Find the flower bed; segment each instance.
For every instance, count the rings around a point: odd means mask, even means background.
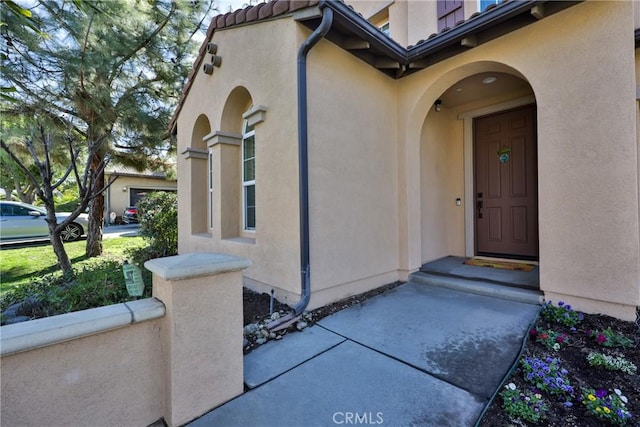
[[[536,425],[594,427],[598,426],[640,426],[640,379],[637,373],[637,367],[640,363],[639,333],[638,326],[632,322],[623,322],[607,316],[583,314],[575,311],[567,304],[560,302],[556,305],[549,302],[543,306],[540,317],[531,331],[526,348],[513,373],[497,396],[481,421],[480,426],[529,426]]]

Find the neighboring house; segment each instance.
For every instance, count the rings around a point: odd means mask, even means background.
[[[105,207],[106,213],[105,217],[110,219],[110,215],[113,211],[117,217],[121,217],[125,209],[130,206],[135,206],[139,200],[150,192],[157,191],[177,191],[177,183],[175,179],[168,179],[164,173],[158,172],[144,171],[140,172],[132,168],[121,167],[105,171],[105,180],[108,181],[113,178],[115,180],[105,193]]]
[[[278,298],[295,305],[310,285],[310,309],[408,276],[426,262],[450,255],[469,256],[482,255],[540,261],[540,287],[547,299],[570,301],[577,309],[633,320],[640,301],[640,259],[638,162],[640,3],[625,1],[606,2],[506,1],[375,1],[331,2],[279,0],[214,17],[171,125],[178,142],[179,252],[222,252],[250,257],[254,265],[245,271],[246,285],[264,291],[275,289]]]

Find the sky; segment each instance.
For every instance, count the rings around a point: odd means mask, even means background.
[[[233,11],[242,8],[250,3],[250,0],[217,0],[216,3],[219,9],[220,13],[225,13],[229,12],[229,6],[231,6]],[[255,0],[251,3],[256,3]]]

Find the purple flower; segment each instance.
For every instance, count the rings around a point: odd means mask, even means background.
[[[605,397],[607,394],[606,390],[602,389],[600,389],[596,391],[595,394],[596,397],[601,399]]]
[[[561,307],[565,304],[564,303],[563,301],[559,301],[558,304],[559,307]]]
[[[568,401],[566,401],[565,403],[564,401],[564,406],[570,408],[573,406],[572,402]]]

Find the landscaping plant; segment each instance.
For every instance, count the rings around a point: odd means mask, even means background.
[[[535,390],[520,391],[514,383],[508,383],[500,394],[503,401],[502,407],[507,414],[515,418],[524,420],[533,423],[537,423],[545,418],[548,408],[540,393],[534,392]]]
[[[570,327],[575,327],[585,316],[581,313],[573,310],[569,304],[565,304],[563,301],[559,301],[557,306],[553,305],[552,301],[547,301],[543,306],[540,313],[541,317],[546,320],[551,322]]]
[[[616,389],[611,393],[603,389],[597,390],[586,388],[582,394],[582,401],[591,414],[614,425],[625,426],[632,416],[626,408],[626,404],[628,400],[622,393],[620,389]]]
[[[634,341],[628,338],[621,334],[619,334],[614,331],[610,327],[601,331],[597,330],[587,330],[586,334],[595,340],[599,345],[612,348],[615,347],[621,347],[630,348],[634,346]]]
[[[129,252],[132,261],[140,266],[149,259],[177,255],[178,226],[177,217],[177,196],[175,192],[154,192],[143,198],[138,203],[138,217],[140,225],[140,234],[149,243],[146,247],[133,250]]]
[[[599,366],[611,371],[615,371],[617,370],[631,375],[635,375],[637,371],[637,366],[628,360],[623,356],[612,356],[596,352],[592,352],[587,356],[587,360],[590,366]]]
[[[522,355],[510,378],[505,379],[507,386],[500,390],[497,398],[490,405],[479,424],[483,427],[508,426],[531,426],[535,424],[562,427],[640,426],[636,418],[640,408],[640,378],[637,374],[640,361],[640,327],[634,322],[627,322],[603,315],[581,313],[572,309],[570,305],[560,301],[557,305],[547,301],[541,308],[540,315],[530,329]]]

